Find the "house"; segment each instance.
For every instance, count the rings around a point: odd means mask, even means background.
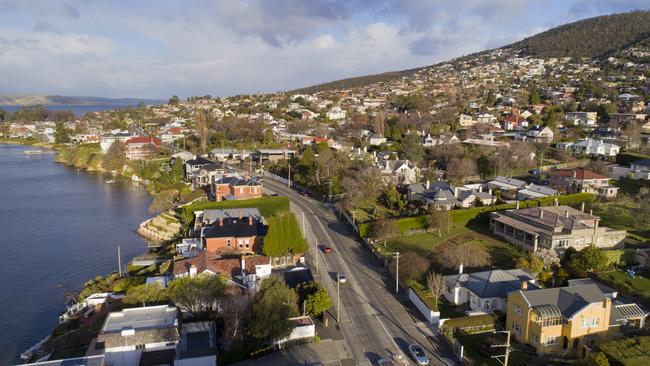
[[[646,179],[646,180],[650,179],[650,159],[641,159],[631,163],[631,167],[633,174],[636,179]]]
[[[550,353],[556,356],[563,354],[582,355],[598,341],[612,336],[619,332],[629,328],[643,328],[647,314],[636,304],[615,303],[594,284],[542,289],[528,289],[526,283],[522,282],[521,290],[510,292],[507,302],[506,329],[511,331],[516,341],[533,346],[538,354]]]
[[[265,223],[263,218],[258,208],[235,208],[231,209],[212,209],[195,211],[194,230],[197,231],[204,227],[217,225],[221,219],[228,220],[236,220],[234,219],[242,220],[249,217],[253,219],[253,221],[258,222]]]
[[[616,230],[599,225],[600,217],[573,208],[569,206],[550,206],[508,210],[490,213],[490,229],[495,235],[503,238],[508,242],[531,252],[535,252],[541,248],[553,249],[557,251],[563,251],[570,246],[578,250],[590,245],[608,249],[621,247],[627,232],[620,230]]]
[[[550,184],[554,187],[561,189],[565,192],[570,193],[584,192],[598,195],[602,197],[612,198],[617,196],[618,188],[609,184],[609,178],[584,168],[575,168],[571,169],[564,169],[552,171],[548,173]]]
[[[516,199],[519,190],[525,189],[528,184],[524,181],[512,178],[501,176],[497,176],[493,180],[488,182],[488,188],[494,192],[498,192],[505,199]]]
[[[176,141],[184,138],[184,134],[182,128],[180,127],[172,127],[163,132],[159,133],[160,140],[164,143],[170,144]]]
[[[326,113],[326,117],[331,120],[340,120],[346,118],[347,112],[339,107],[337,106],[336,106],[332,108],[327,112]]]
[[[420,169],[408,160],[387,160],[383,162],[379,162],[380,170],[386,180],[390,181],[396,184],[411,184],[417,182],[420,176]]]
[[[526,200],[535,199],[558,195],[560,193],[556,189],[546,186],[534,184],[530,184],[523,189],[517,192],[517,200]]]
[[[455,196],[454,193],[455,188],[448,182],[442,181],[432,183],[429,181],[423,184],[422,183],[410,184],[407,188],[407,194],[409,201],[416,202],[440,209],[450,210],[462,204]]]
[[[369,144],[377,146],[383,144],[387,142],[387,138],[382,136],[378,134],[373,134],[369,139]]]
[[[260,149],[253,153],[252,156],[253,160],[260,163],[269,162],[273,163],[282,160],[286,160],[295,157],[296,153],[295,151],[288,149]]]
[[[138,366],[145,360],[155,358],[159,360],[158,364],[173,364],[176,354],[176,347],[180,340],[179,312],[177,308],[166,305],[124,309],[123,311],[109,313],[97,337],[95,350],[103,350],[106,365],[119,366]]]
[[[147,159],[157,154],[161,141],[154,137],[133,137],[125,142],[126,148],[126,155],[127,159],[132,160],[142,160]]]
[[[620,151],[620,147],[616,144],[604,142],[603,140],[598,140],[589,138],[575,143],[567,142],[558,145],[558,148],[561,148],[575,152],[573,153],[584,154],[589,156],[604,157],[615,157]]]
[[[469,304],[472,311],[479,311],[491,313],[496,310],[506,313],[506,302],[508,294],[519,289],[522,281],[529,282],[528,286],[534,288],[539,288],[535,284],[535,278],[528,273],[519,269],[507,270],[502,270],[498,269],[486,271],[470,273],[464,273],[461,264],[458,274],[444,276],[445,286],[443,294],[446,299],[452,304],[456,305]]]
[[[219,218],[216,225],[201,228],[200,236],[206,250],[211,253],[218,254],[230,252],[251,254],[256,252],[260,252],[263,239],[267,231],[267,227],[259,221],[255,221],[252,216],[238,218]]]
[[[258,198],[263,197],[263,185],[261,181],[256,178],[250,177],[228,176],[223,176],[222,178],[218,179],[212,184],[214,197],[215,201],[230,200],[236,200]]]
[[[215,161],[207,159],[200,156],[195,157],[195,158],[185,161],[185,171],[187,180],[191,179],[191,176],[201,168],[215,163]]]
[[[466,128],[471,127],[478,123],[478,121],[474,119],[471,115],[464,114],[460,114],[459,117],[459,124],[462,128]]]
[[[534,126],[526,132],[524,140],[531,140],[535,142],[539,142],[548,143],[552,142],[554,138],[554,132],[549,128],[545,126]]]
[[[570,122],[574,125],[592,126],[596,126],[597,116],[597,112],[567,112],[564,116],[565,120]]]
[[[118,141],[125,142],[132,138],[137,137],[137,136],[126,131],[122,131],[118,130],[111,133],[105,134],[100,137],[100,145],[102,154],[106,154],[111,146],[112,146],[113,142]]]

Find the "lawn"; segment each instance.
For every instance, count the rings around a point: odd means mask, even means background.
[[[455,227],[447,233],[443,233],[442,237],[438,237],[437,233],[420,233],[404,236],[400,236],[388,241],[385,246],[378,245],[380,252],[385,253],[397,251],[403,252],[408,251],[414,251],[432,262],[436,252],[436,248],[442,243],[450,241],[460,244],[468,243],[485,248],[490,256],[490,264],[485,268],[498,268],[505,269],[514,268],[518,258],[525,254],[515,247],[500,240],[496,239],[489,235],[487,227],[483,226],[476,226],[471,228],[463,227]]]
[[[288,211],[290,207],[290,202],[288,197],[284,196],[262,196],[264,197],[254,199],[213,202],[201,202],[185,206],[179,209],[180,213],[188,226],[194,220],[193,213],[198,210],[215,209],[246,208],[258,208],[263,216],[267,218],[281,211]]]
[[[650,365],[650,337],[646,336],[620,340],[599,344],[598,349],[606,354],[612,365],[637,366],[646,365]]]
[[[472,360],[475,365],[498,366],[503,365],[498,361],[490,357],[486,352],[482,352],[479,347],[490,339],[498,340],[501,344],[505,344],[506,338],[503,334],[495,334],[488,332],[461,336],[457,338],[464,347],[464,356]],[[527,365],[530,361],[530,354],[514,351],[510,353],[509,362],[509,366],[522,366]],[[503,354],[504,347],[491,349],[497,354]]]
[[[633,278],[621,271],[612,271],[610,272],[603,272],[597,274],[598,279],[610,286],[620,291],[624,295],[633,300],[642,302],[647,305],[650,305],[650,279],[647,277],[649,273],[643,273],[643,276],[639,275]]]
[[[426,286],[415,280],[411,280],[406,282],[426,305],[432,310],[436,311],[436,310],[440,311],[440,318],[451,318],[464,317],[465,315],[462,311],[458,310],[456,306],[451,305],[443,296],[440,297],[437,304],[437,309],[434,299],[427,290]]]

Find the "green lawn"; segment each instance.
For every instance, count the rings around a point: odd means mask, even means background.
[[[284,196],[262,196],[264,197],[254,199],[213,202],[201,202],[185,206],[179,209],[178,212],[183,218],[186,224],[190,224],[194,219],[193,215],[194,211],[200,210],[211,209],[248,208],[258,208],[263,216],[267,218],[281,211],[289,211],[290,205],[289,197]]]
[[[639,185],[630,180],[626,180],[615,183],[622,189],[618,196],[615,200],[606,202],[599,202],[594,204],[594,214],[600,216],[602,225],[621,230],[626,230],[629,236],[641,242],[645,242],[650,241],[650,225],[639,226],[635,216],[635,207],[638,205],[634,196],[639,190]]]
[[[609,272],[598,273],[597,276],[601,281],[614,288],[633,300],[642,302],[649,306],[650,303],[650,279],[646,277],[648,273],[644,273],[643,276],[638,275],[633,278],[622,271],[613,271]]]
[[[598,345],[598,349],[606,354],[612,365],[636,366],[649,365],[650,363],[650,336],[640,336],[642,337],[637,337],[609,342]]]
[[[491,338],[495,338],[504,344],[506,340],[502,334],[494,334],[490,332],[460,336],[458,339],[464,347],[464,356],[472,360],[475,365],[498,366],[503,365],[498,361],[490,357],[490,355],[479,352],[479,345]],[[529,354],[514,351],[510,353],[509,362],[509,366],[525,366],[530,362],[530,358]],[[504,348],[495,348],[495,354],[498,354],[499,352],[504,350]]]

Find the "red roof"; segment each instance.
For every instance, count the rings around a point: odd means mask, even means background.
[[[241,271],[240,258],[211,258],[206,255],[206,252],[202,252],[194,257],[187,258],[180,260],[174,261],[173,274],[176,276],[189,273],[191,266],[195,266],[199,274],[207,270],[212,272],[221,274],[228,278],[232,278],[234,275],[238,275]]]
[[[576,168],[574,169],[565,169],[553,171],[549,173],[551,175],[561,177],[569,178],[573,178],[579,180],[604,179],[608,179],[608,177],[602,175],[587,169],[583,168]]]
[[[160,145],[160,140],[154,137],[150,137],[149,136],[145,137],[134,137],[126,141],[126,144],[138,143],[143,144],[150,143],[156,145]]]
[[[178,135],[182,134],[182,129],[179,127],[172,127],[166,132],[169,134],[173,134]]]

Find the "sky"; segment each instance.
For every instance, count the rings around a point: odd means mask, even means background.
[[[173,95],[184,97],[195,95],[219,96],[288,90],[343,78],[400,70],[429,65],[474,52],[502,46],[559,25],[594,16],[650,8],[649,0],[309,0],[49,0],[0,0],[0,93],[35,93],[82,96],[157,98],[166,99]]]

